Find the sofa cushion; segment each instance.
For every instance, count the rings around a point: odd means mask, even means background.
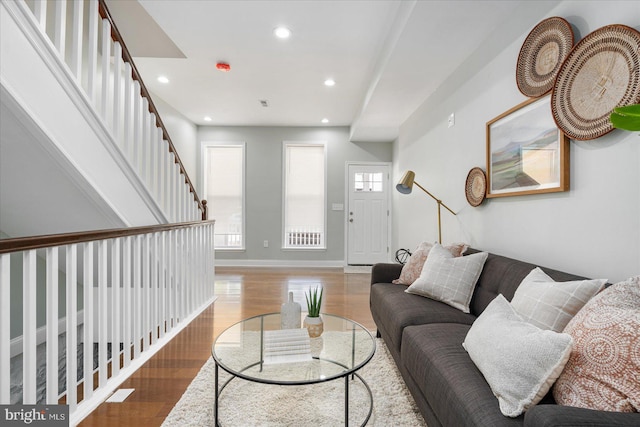
[[[392,342],[387,342],[388,346],[393,347],[396,351],[400,350],[403,327],[431,323],[446,323],[450,322],[466,324],[470,325],[475,320],[474,316],[464,313],[441,302],[405,293],[406,286],[387,283],[378,283],[371,286],[371,312],[379,328],[383,328],[388,338]]]
[[[405,292],[423,296],[443,302],[469,314],[469,305],[473,291],[488,255],[486,252],[478,253],[463,257],[455,257],[439,244],[435,244],[431,250],[419,277]]]
[[[524,320],[540,328],[558,332],[562,332],[567,324],[586,303],[605,286],[607,279],[580,280],[561,282],[555,281],[537,266],[529,273],[518,287],[511,302],[514,309]]]
[[[518,416],[541,400],[547,393],[564,368],[571,351],[572,339],[569,335],[541,329],[523,320],[503,296],[499,295],[485,310],[472,326],[465,339],[463,346],[485,377],[498,401],[503,414],[510,417]]]
[[[609,411],[632,412],[640,411],[640,275],[626,281],[611,286],[590,300],[565,328],[565,332],[574,337],[575,345],[565,369],[554,388],[554,396],[558,404]]]
[[[522,426],[523,416],[512,418],[503,416],[499,408],[498,402],[484,378],[462,346],[462,342],[471,326],[461,324],[449,323],[447,324],[432,324],[407,327],[403,335],[401,359],[415,383],[421,385],[423,394],[443,426]]]
[[[482,272],[479,278],[471,301],[470,308],[472,314],[479,316],[488,305],[492,301],[496,298],[498,294],[503,294],[506,299],[511,301],[516,290],[522,281],[537,265],[490,253],[486,261]],[[583,277],[569,274],[550,269],[545,268],[545,272],[556,281],[568,281],[586,279]],[[480,251],[470,248],[465,253],[466,256]]]

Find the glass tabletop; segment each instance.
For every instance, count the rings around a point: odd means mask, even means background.
[[[371,360],[375,352],[375,339],[369,331],[357,322],[338,316],[327,314],[321,314],[324,324],[324,331],[320,337],[309,339],[311,356],[307,360],[272,363],[265,363],[265,337],[270,336],[271,332],[280,330],[280,313],[272,313],[246,319],[233,325],[221,333],[212,346],[212,355],[216,363],[230,374],[252,381],[275,384],[306,384],[322,382],[345,376],[355,372]]]

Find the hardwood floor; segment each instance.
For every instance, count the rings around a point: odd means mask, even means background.
[[[279,312],[281,304],[286,300],[289,291],[294,292],[294,299],[302,305],[305,312],[303,291],[316,286],[324,286],[323,312],[340,315],[355,320],[374,332],[375,327],[369,308],[369,290],[370,274],[344,274],[342,269],[227,268],[217,267],[215,285],[217,301],[209,307],[140,369],[120,386],[120,388],[135,388],[134,392],[122,403],[103,403],[79,425],[84,427],[97,426],[133,426],[137,427],[160,426],[187,387],[211,355],[210,350],[214,339],[227,327],[245,318],[264,313]]]

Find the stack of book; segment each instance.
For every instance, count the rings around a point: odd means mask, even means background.
[[[309,335],[306,329],[290,329],[267,331],[264,332],[264,364],[292,363],[297,362],[303,362],[312,360]]]

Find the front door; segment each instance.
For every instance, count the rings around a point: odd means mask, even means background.
[[[389,226],[390,165],[386,163],[377,163],[373,164],[348,164],[347,168],[348,178],[348,203],[346,216],[348,229],[347,240],[347,265],[370,265],[380,262],[388,262],[389,258],[388,238]]]

